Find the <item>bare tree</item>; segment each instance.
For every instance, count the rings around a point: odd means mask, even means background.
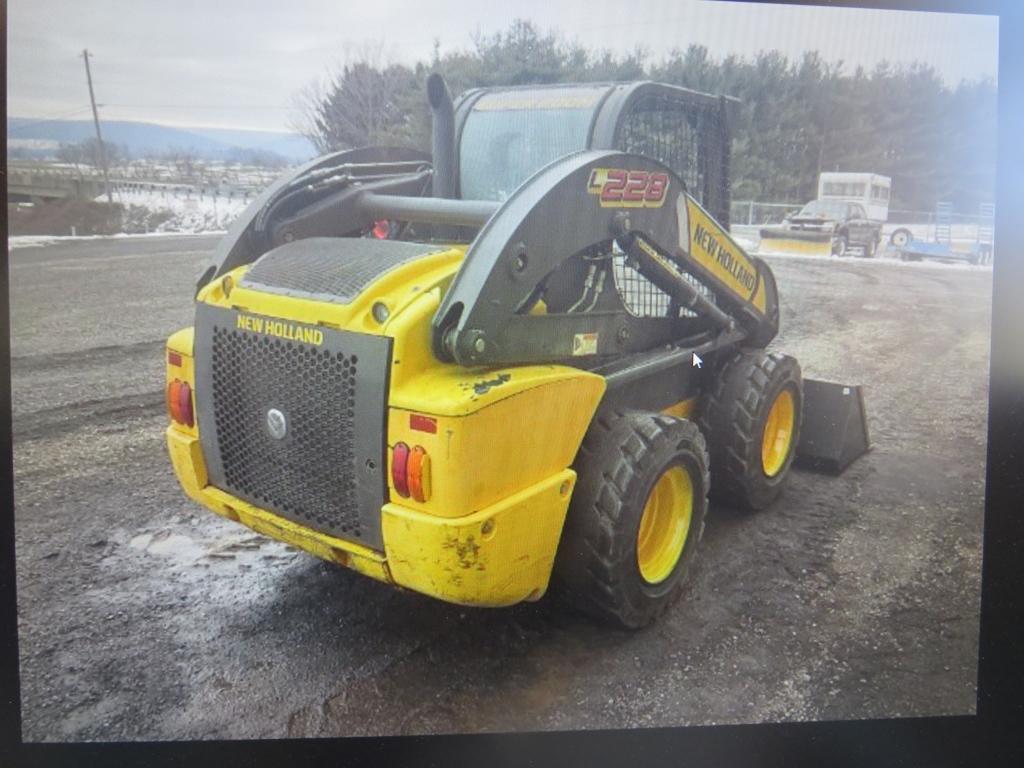
[[[99,147],[96,138],[89,138],[74,144],[61,144],[57,151],[57,158],[63,162],[99,167],[100,159]],[[104,141],[103,146],[109,161],[113,163],[123,162],[127,154],[125,149],[119,145]]]
[[[306,137],[323,153],[335,150],[377,144],[411,144],[417,139],[413,122],[419,117],[415,102],[416,94],[422,101],[417,73],[407,67],[386,61],[381,43],[348,49],[344,56],[344,63],[329,72],[325,79],[313,83],[298,94],[295,103],[299,116],[292,126]]]
[[[173,147],[163,155],[163,160],[174,167],[179,180],[194,180],[202,172],[204,165],[198,158],[196,151],[190,148]]]
[[[81,143],[69,144],[65,143],[61,143],[56,152],[56,156],[58,160],[64,163],[73,164],[77,168],[81,165],[87,162],[85,153]]]

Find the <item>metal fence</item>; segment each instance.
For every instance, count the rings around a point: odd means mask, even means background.
[[[787,215],[798,212],[806,202],[797,203],[748,201],[733,201],[731,205],[731,221],[733,225],[761,226],[781,223]],[[934,227],[936,223],[936,211],[921,211],[897,209],[889,209],[887,223],[892,226],[905,225],[918,225]],[[954,212],[947,215],[953,225],[976,227],[986,225],[991,226],[991,214]]]
[[[731,206],[731,213],[730,220],[733,225],[758,225],[779,224],[788,214],[798,212],[804,203],[789,203],[746,201],[732,201]]]
[[[142,161],[133,161],[112,166],[108,173],[112,194],[139,194],[146,192],[165,198],[174,197],[185,199],[217,196],[250,201],[279,175],[279,170],[219,163],[198,164],[188,169],[176,168],[167,164]],[[51,163],[32,161],[11,161],[8,166],[8,177],[22,180],[26,184],[54,181],[74,182],[79,181],[101,182],[103,178],[102,170],[83,164]]]
[[[145,181],[131,181],[120,179],[112,179],[110,183],[113,197],[120,202],[131,202],[132,198],[146,197],[163,201],[177,199],[187,201],[194,200],[203,201],[208,199],[214,201],[220,199],[228,201],[240,201],[247,204],[261,191],[250,187],[237,188],[225,183],[202,185],[180,184]]]

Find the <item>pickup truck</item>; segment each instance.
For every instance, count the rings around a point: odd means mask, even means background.
[[[781,250],[790,250],[792,245],[805,245],[816,251],[819,246],[827,256],[828,248],[833,255],[842,256],[849,250],[856,250],[866,257],[873,256],[881,240],[881,222],[870,220],[861,204],[852,202],[819,199],[807,203],[797,214],[788,216],[780,226],[762,228],[761,233],[762,251]]]

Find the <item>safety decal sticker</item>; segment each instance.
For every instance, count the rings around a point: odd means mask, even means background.
[[[572,356],[581,356],[597,354],[598,339],[599,335],[596,331],[592,333],[587,333],[575,334],[573,339],[572,352]]]

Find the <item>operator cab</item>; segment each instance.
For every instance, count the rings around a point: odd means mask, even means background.
[[[684,181],[689,192],[715,219],[728,229],[730,200],[728,183],[730,157],[728,120],[734,100],[652,82],[640,82],[474,89],[466,92],[454,103],[455,183],[458,198],[503,202],[527,179],[542,168],[572,152],[588,149],[612,149],[648,156],[666,165]]]
[[[512,308],[508,323],[537,330],[491,329],[504,339],[497,344],[505,360],[513,358],[521,337],[539,349],[543,333],[552,337],[546,352],[570,338],[577,365],[596,366],[602,358],[624,365],[628,354],[682,339],[711,338],[717,329],[733,324],[718,302],[738,304],[734,296],[718,297],[708,283],[710,274],[676,260],[690,249],[688,218],[707,223],[696,228],[707,239],[708,226],[716,229],[721,242],[728,241],[730,140],[730,112],[736,100],[652,82],[509,87],[469,90],[451,104],[440,78],[428,82],[428,97],[434,114],[432,192],[436,209],[444,197],[461,199],[460,206],[490,205],[505,211],[531,209],[536,223],[544,219],[543,209],[573,211],[578,231],[561,232],[544,222],[531,230],[518,219],[517,247],[524,253],[512,284],[492,265],[510,245],[502,241],[510,222],[461,234],[470,245],[465,261],[475,267],[461,271],[444,297],[435,320],[435,350],[440,358],[480,362],[483,353],[457,347],[475,342],[494,314],[490,307]],[[619,239],[608,226],[609,208],[630,209],[630,217],[620,219],[636,231],[659,231],[671,276],[642,267],[633,234]],[[556,195],[550,184],[563,182],[584,154],[627,153],[633,168],[590,166],[587,176],[562,185]],[[758,313],[748,304],[764,272],[736,250],[734,262],[746,264],[753,284],[734,311]],[[672,196],[672,205],[663,207],[660,191],[670,184],[663,167],[673,172],[674,188],[689,195]],[[546,255],[537,262],[549,266],[547,273],[527,265],[531,247]],[[580,194],[600,194],[600,207],[587,206]],[[452,243],[451,230],[434,230],[432,239]],[[547,315],[542,325],[531,316]]]

